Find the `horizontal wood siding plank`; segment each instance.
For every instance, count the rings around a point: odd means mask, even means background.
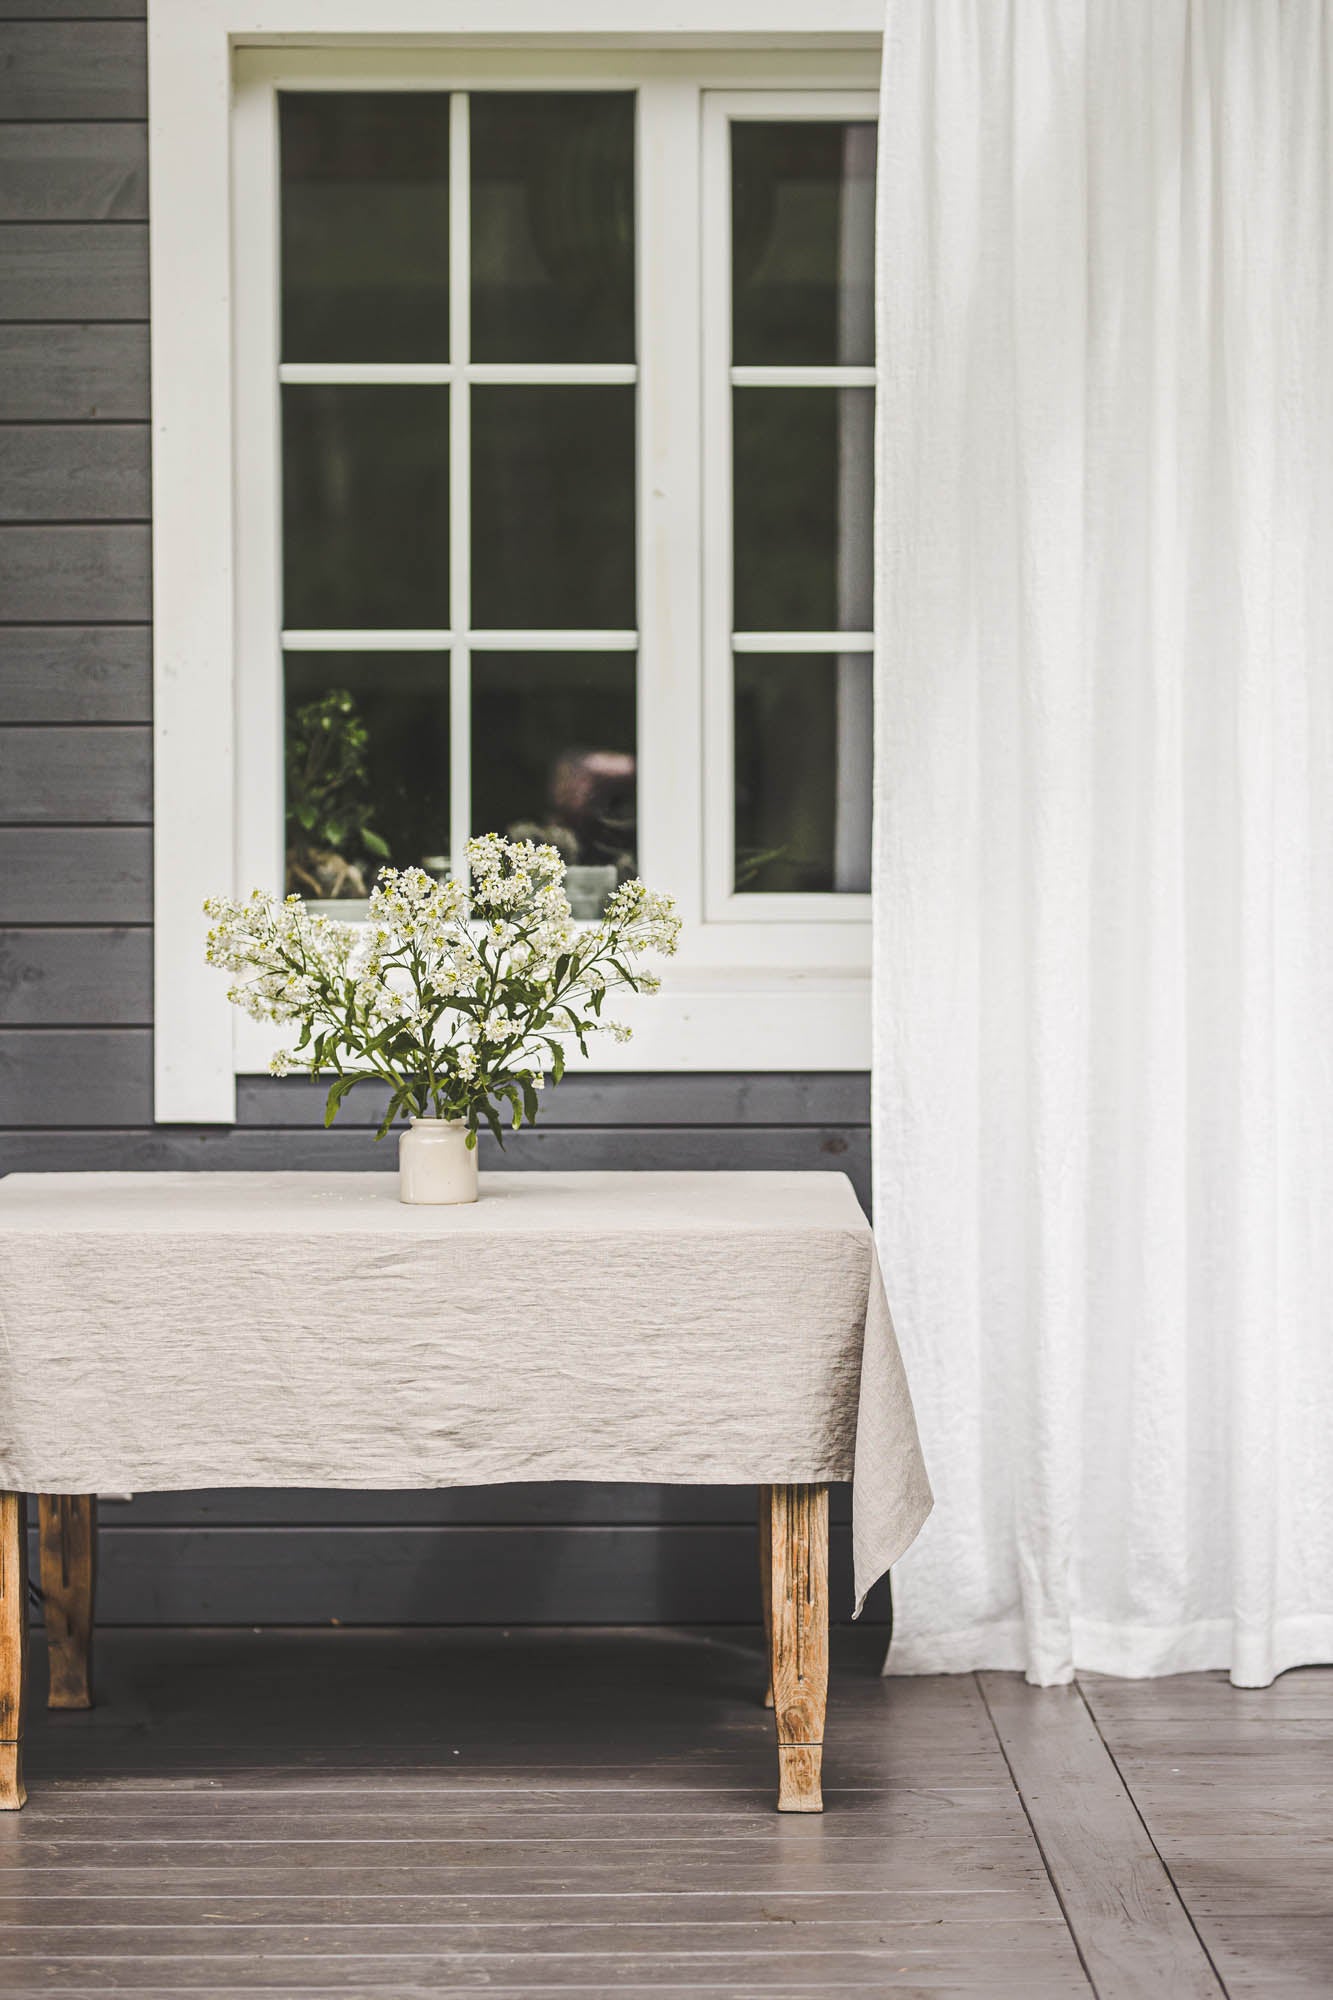
[[[104,1026],[150,1026],[152,1018],[152,941],[149,929],[65,928],[0,930],[0,1025],[9,1026],[59,1027],[86,1024]]]
[[[72,1126],[87,1127],[129,1127],[146,1125],[152,1116],[151,1034],[141,1029],[52,1029],[0,1030],[0,1124],[21,1127]],[[0,1162],[23,1133],[0,1133]],[[113,1146],[102,1164],[112,1168],[125,1163]],[[38,1136],[49,1139],[58,1135],[44,1132]]]
[[[102,1529],[99,1542],[98,1620],[105,1625],[321,1624],[591,1624],[660,1622],[667,1606],[674,1621],[753,1625],[761,1616],[754,1531],[748,1526],[671,1526],[328,1529]],[[841,1536],[831,1552],[833,1614],[843,1621],[851,1615],[852,1591],[847,1538]]]
[[[150,627],[144,626],[32,626],[0,626],[0,723],[144,723],[151,721],[152,676]]]
[[[0,326],[0,421],[42,421],[129,420],[146,421],[149,415],[149,347],[147,326],[114,324]]]
[[[0,727],[0,818],[10,824],[46,823],[128,825],[152,822],[151,730],[140,725],[112,726],[50,725],[33,727]]]
[[[146,16],[147,0],[0,0],[0,20],[21,19],[44,20],[68,19],[129,18],[141,19]]]
[[[86,124],[0,124],[0,221],[40,222],[145,220],[147,214],[147,158],[146,127],[136,124]]]
[[[98,526],[0,526],[0,602],[10,623],[146,623],[150,616],[150,545],[147,525],[102,525]]]
[[[137,828],[0,828],[0,922],[11,924],[58,923],[146,924],[151,921],[151,831]]]
[[[5,317],[14,321],[146,321],[148,314],[148,241],[146,224],[30,224],[0,223],[0,297]]]
[[[15,21],[0,37],[0,120],[144,119],[147,111],[147,67],[145,29],[134,21],[87,20],[72,22]]]
[[[0,521],[13,522],[147,521],[149,514],[149,440],[147,424],[0,425]]]
[[[847,1125],[869,1125],[869,1078],[863,1073],[707,1073],[600,1075],[573,1070],[542,1105],[542,1125]],[[308,1078],[251,1076],[239,1079],[237,1121],[243,1125],[322,1126],[326,1090]],[[378,1126],[388,1093],[369,1084],[350,1095],[339,1115],[340,1122]]]
[[[337,1538],[347,1529],[506,1527],[580,1528],[730,1526],[754,1540],[757,1498],[754,1488],[561,1482],[396,1493],[343,1491],[261,1490],[137,1495],[128,1500],[104,1499],[100,1508],[103,1528],[124,1531],[207,1528],[323,1529],[341,1551]],[[833,1486],[830,1504],[832,1558],[837,1575],[850,1575],[851,1491],[848,1485]],[[869,1592],[861,1623],[878,1627],[892,1624],[890,1581],[884,1579]],[[690,1601],[663,1594],[655,1616],[665,1622],[691,1622]],[[374,1560],[374,1543],[348,1544],[346,1560]],[[441,1623],[468,1622],[461,1612],[443,1614]],[[239,1622],[253,1622],[243,1610]]]
[[[146,1105],[124,1118],[79,1116],[80,1091],[63,1078],[54,1055],[49,1066],[47,1092],[34,1098],[39,1114],[8,1122],[72,1128],[0,1133],[0,1171],[14,1171],[312,1169],[393,1171],[396,1153],[391,1141],[377,1144],[369,1131],[306,1132],[234,1128],[148,1127]],[[847,1172],[864,1206],[868,1201],[868,1136],[813,1128],[572,1129],[540,1126],[514,1135],[502,1156],[488,1134],[481,1141],[481,1167],[539,1170],[827,1170]],[[136,1077],[148,1075],[147,1033],[142,1053],[131,1047],[138,1030],[122,1030],[123,1041],[107,1054],[106,1061],[130,1064]],[[15,1066],[24,1062],[21,1045],[38,1039],[32,1030],[0,1035],[0,1050],[12,1043]],[[125,1127],[116,1131],[77,1129],[112,1125]],[[106,1078],[107,1095],[114,1096],[114,1080]]]
[[[532,1524],[548,1526],[731,1525],[754,1529],[757,1516],[757,1491],[751,1486],[664,1485],[565,1481],[552,1483],[523,1483],[435,1490],[361,1492],[326,1489],[235,1489],[143,1494],[103,1503],[102,1525],[128,1531],[167,1526],[218,1527],[303,1527],[494,1526]],[[850,1485],[838,1484],[831,1488],[830,1515],[835,1526],[850,1523]]]

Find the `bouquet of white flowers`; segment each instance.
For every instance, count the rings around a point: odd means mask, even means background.
[[[370,896],[367,923],[347,925],[313,913],[294,895],[283,902],[258,890],[244,903],[221,898],[206,902],[208,962],[242,976],[228,997],[259,1021],[299,1023],[296,1044],[273,1058],[272,1071],[332,1072],[324,1122],[330,1125],[346,1093],[361,1080],[386,1082],[391,1092],[379,1137],[400,1117],[464,1121],[470,1147],[483,1120],[498,1138],[505,1108],[514,1127],[535,1119],[545,1075],[561,1080],[569,1038],[587,1055],[587,1036],[600,1030],[627,1041],[630,1029],[602,1014],[612,991],[655,992],[661,981],[637,963],[647,951],[674,954],[681,926],[672,900],[631,879],[612,894],[599,924],[576,926],[562,885],[566,867],[555,848],[490,835],[468,842],[469,883],[435,880],[420,869],[383,869]]]

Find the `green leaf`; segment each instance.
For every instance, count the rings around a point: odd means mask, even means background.
[[[355,1075],[343,1075],[335,1079],[327,1094],[324,1122],[326,1130],[332,1125],[342,1102],[348,1092],[358,1080]]]
[[[403,1108],[410,1093],[411,1085],[400,1085],[391,1096],[385,1115],[376,1134],[377,1141],[387,1135],[396,1117]]]
[[[361,830],[362,843],[369,853],[387,861],[391,851],[388,844],[381,835],[370,828],[363,826]]]

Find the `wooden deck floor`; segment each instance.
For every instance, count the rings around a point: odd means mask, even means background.
[[[563,1632],[114,1633],[99,1641],[103,1705],[91,1716],[33,1717],[27,1810],[0,1818],[0,1995],[163,1995],[502,1996],[881,1994],[1028,2000],[1326,1996],[1333,1991],[1333,1671],[1293,1673],[1264,1693],[1235,1692],[1218,1675],[1039,1692],[1004,1674],[883,1682],[875,1672],[878,1634],[837,1634],[822,1819],[776,1816],[770,1719],[763,1714],[757,1634],[586,1630]]]

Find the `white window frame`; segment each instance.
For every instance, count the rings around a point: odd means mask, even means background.
[[[733,567],[732,389],[738,387],[811,387],[876,389],[875,366],[735,366],[731,351],[732,301],[730,131],[741,121],[875,120],[878,108],[874,92],[802,88],[796,89],[705,90],[703,97],[702,160],[703,495],[704,747],[705,773],[704,856],[706,916],[710,922],[793,926],[851,923],[868,937],[870,897],[854,893],[735,893],[734,659],[737,654],[872,655],[873,632],[736,632],[732,613]],[[813,945],[813,955],[828,962],[834,955],[824,939]],[[799,953],[802,935],[794,931],[789,948]]]
[[[855,0],[756,7],[750,0],[562,6],[558,46],[541,0],[380,0],[372,11],[359,0],[149,0],[153,325],[156,986],[155,1116],[159,1122],[227,1123],[234,1117],[236,1076],[262,1069],[278,1038],[228,1006],[223,979],[202,963],[202,897],[271,885],[281,854],[282,699],[277,607],[279,564],[276,89],[284,88],[621,88],[640,92],[639,242],[655,249],[639,266],[639,726],[640,866],[645,878],[678,894],[686,941],[661,997],[634,1008],[635,1042],[598,1049],[598,1067],[631,1070],[859,1068],[869,1060],[869,940],[864,897],[718,897],[703,865],[724,788],[730,800],[730,659],[724,659],[725,717],[717,700],[716,633],[706,621],[703,508],[696,467],[715,334],[705,334],[699,227],[704,120],[759,109],[760,94],[792,89],[830,91],[823,116],[864,115],[877,58],[876,8]],[[466,676],[453,675],[452,757],[467,756]],[[467,604],[455,542],[452,605]],[[467,201],[467,183],[452,175],[451,201]],[[454,783],[452,809],[461,824],[466,794]]]

